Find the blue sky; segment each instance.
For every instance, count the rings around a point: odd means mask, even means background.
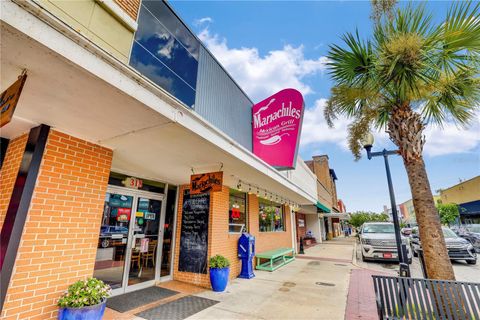
[[[371,34],[370,1],[255,2],[223,1],[170,1],[175,10],[200,38],[242,87],[255,103],[286,87],[298,88],[304,95],[306,106],[300,151],[300,155],[305,161],[313,155],[328,154],[331,166],[338,176],[337,189],[339,197],[343,199],[348,211],[365,210],[380,212],[389,202],[383,159],[375,158],[369,161],[365,157],[356,163],[346,147],[346,133],[347,119],[341,119],[334,129],[329,129],[324,122],[322,110],[332,84],[325,68],[325,58],[329,44],[340,43],[340,35],[358,28],[361,36],[367,37]],[[425,159],[432,189],[436,190],[447,187],[480,174],[480,111],[469,129],[460,129],[450,124],[442,128],[430,127],[426,133]],[[412,197],[401,157],[389,157],[397,203],[405,201]],[[428,2],[427,7],[438,21],[444,18],[450,2]],[[385,133],[378,133],[374,149],[395,148]]]

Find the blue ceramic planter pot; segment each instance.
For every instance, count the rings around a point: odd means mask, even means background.
[[[210,268],[210,280],[213,291],[218,292],[223,292],[225,289],[227,285],[229,277],[229,272],[230,268],[228,267],[226,268]]]
[[[106,299],[101,303],[96,305],[79,308],[60,308],[58,315],[58,320],[101,320],[103,316],[105,310],[106,304]]]

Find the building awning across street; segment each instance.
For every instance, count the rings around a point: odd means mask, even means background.
[[[335,218],[339,218],[344,220],[349,219],[349,217],[348,213],[330,213],[323,215],[326,217]]]
[[[322,211],[322,212],[326,213],[330,213],[331,211],[330,209],[322,204],[318,201],[316,203],[316,207]]]
[[[460,213],[463,215],[475,215],[480,214],[480,200],[476,200],[478,201],[473,201],[465,203],[459,204],[460,208]]]

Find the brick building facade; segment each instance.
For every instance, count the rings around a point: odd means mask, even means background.
[[[241,234],[228,232],[229,187],[224,186],[221,192],[215,192],[210,194],[210,211],[208,239],[209,244],[208,251],[208,257],[219,254],[224,256],[231,262],[230,279],[234,279],[240,274],[241,262],[238,257],[238,240]],[[248,232],[256,238],[256,251],[261,252],[281,247],[292,247],[292,227],[290,211],[287,205],[284,208],[285,224],[285,231],[277,232],[259,232],[259,209],[258,196],[254,194],[249,194],[247,202],[248,204],[247,214]],[[183,272],[178,271],[178,260],[180,248],[179,241],[176,241],[173,278],[182,281],[209,288],[210,283],[208,274],[202,274]],[[182,216],[182,206],[178,205],[176,238],[180,240],[180,235]],[[183,203],[183,193],[189,186],[181,186],[179,194],[179,204]]]
[[[54,318],[57,310],[56,305],[59,296],[74,281],[92,276],[98,240],[99,220],[102,211],[104,194],[107,186],[112,156],[111,150],[51,129],[48,139],[27,217],[3,309],[3,319]],[[23,135],[18,139],[13,140],[9,145],[6,158],[1,173],[1,181],[10,181],[7,175],[16,175],[19,163],[23,155],[27,135]],[[2,188],[2,198],[7,197],[12,188]]]

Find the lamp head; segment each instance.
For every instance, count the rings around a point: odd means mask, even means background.
[[[372,133],[371,132],[367,132],[360,140],[360,141],[365,149],[371,148],[373,145],[374,141],[374,137]]]

